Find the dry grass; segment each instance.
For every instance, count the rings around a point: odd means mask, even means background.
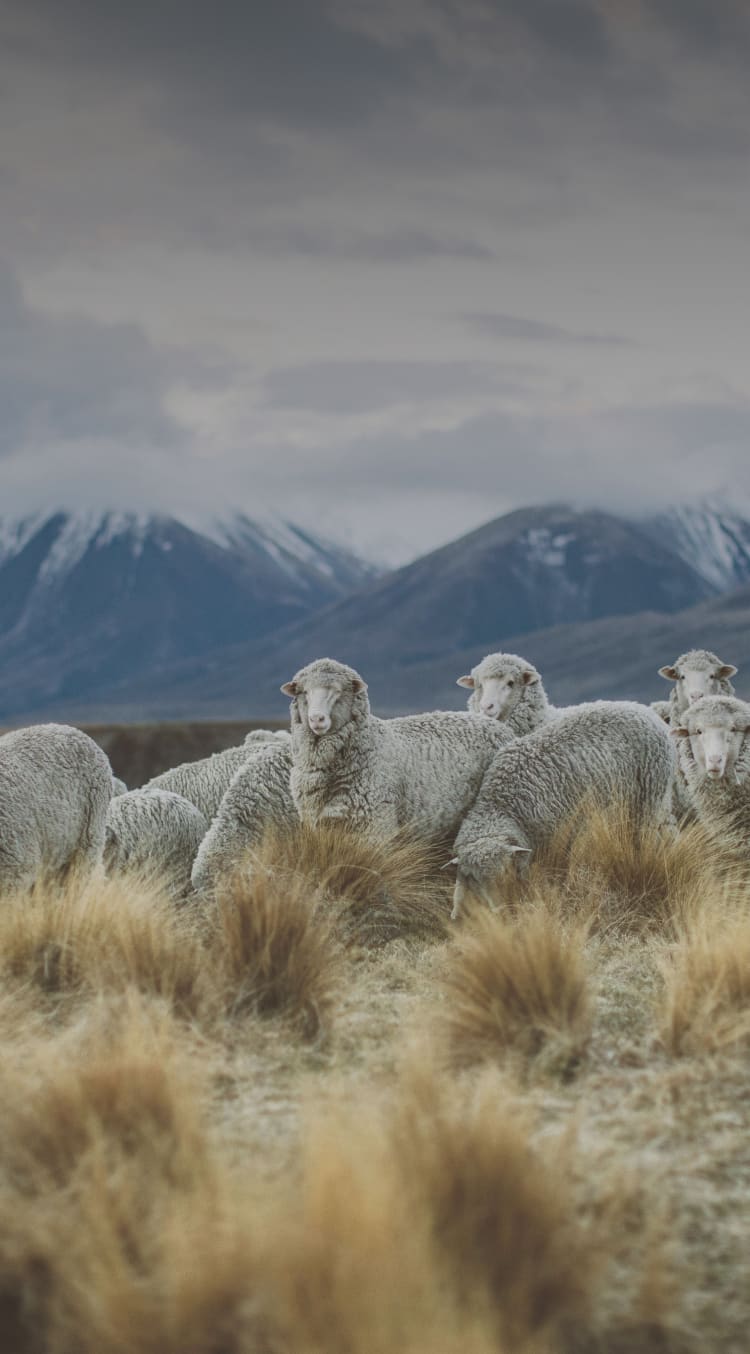
[[[448,925],[452,884],[440,867],[446,859],[446,852],[402,834],[384,840],[365,837],[340,824],[330,823],[312,827],[303,825],[285,836],[269,836],[252,855],[248,877],[254,879],[258,873],[267,872],[275,879],[293,880],[297,886],[305,886],[310,897],[324,903],[336,916],[338,931],[348,945],[376,948],[392,940],[408,938],[424,941],[444,938]]]
[[[511,918],[476,910],[447,953],[439,988],[442,1001],[436,1021],[454,1067],[461,1068],[486,1061],[510,1059],[515,1063],[566,1076],[572,1074],[584,1054],[591,1031],[592,1017],[586,926],[578,922],[565,924],[554,912],[537,904]]]
[[[265,846],[201,922],[170,906],[157,890],[121,880],[1,901],[0,936],[0,1348],[19,1354],[467,1354],[733,1354],[746,1345],[750,1305],[740,1266],[750,1232],[750,887],[693,829],[674,841],[589,815],[580,832],[563,834],[508,895],[502,915],[481,914],[446,929],[451,884],[430,853],[409,843],[364,844],[335,829]]]
[[[207,950],[222,988],[222,1007],[230,1018],[249,1012],[260,1015],[279,1015],[294,1025],[308,1038],[316,1038],[329,1024],[341,995],[344,977],[344,955],[330,916],[322,908],[319,896],[311,895],[307,881],[284,873],[273,875],[265,869],[255,870],[249,879],[238,873],[218,894],[207,940]]]
[[[664,985],[659,1004],[658,1019],[664,1045],[672,1055],[715,1053],[731,1045],[750,1044],[750,916],[746,910],[738,911],[734,900],[719,892],[702,914],[687,927],[678,942],[671,947],[661,966]]]
[[[701,909],[704,896],[720,877],[741,888],[748,881],[733,861],[717,847],[716,841],[699,825],[692,825],[677,836],[669,830],[636,824],[624,806],[615,803],[606,810],[584,807],[574,820],[564,825],[545,848],[537,853],[526,875],[504,881],[500,905],[513,913],[541,897],[548,907],[553,899],[564,914],[574,912],[597,932],[677,933],[680,927]]]

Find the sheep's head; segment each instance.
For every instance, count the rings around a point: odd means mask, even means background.
[[[281,691],[293,699],[293,721],[296,716],[300,724],[307,725],[317,739],[339,730],[350,720],[356,706],[366,700],[367,685],[355,670],[330,658],[315,661],[299,671],[291,681],[282,685]]]
[[[523,871],[527,868],[531,853],[529,847],[503,837],[488,836],[467,843],[458,849],[458,855],[449,863],[457,865],[457,874],[454,892],[452,918],[457,918],[469,897],[484,900],[492,910],[497,910],[498,888],[510,872]]]
[[[658,671],[661,676],[676,683],[678,707],[681,711],[704,697],[731,692],[728,682],[736,673],[737,669],[734,665],[722,663],[718,657],[709,651],[701,650],[692,650],[679,657],[673,665],[661,667]]]
[[[713,696],[699,699],[683,713],[681,724],[672,730],[673,736],[679,741],[689,740],[692,756],[699,770],[710,779],[732,778],[741,751],[750,726],[750,705],[734,698]]]
[[[538,671],[529,663],[515,655],[498,653],[489,655],[468,674],[457,679],[458,685],[469,689],[472,693],[469,702],[470,709],[497,721],[507,720],[522,697],[526,688],[541,680]]]

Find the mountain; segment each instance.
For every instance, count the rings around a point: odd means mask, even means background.
[[[124,714],[135,706],[162,718],[200,712],[211,717],[284,715],[285,705],[277,687],[305,662],[326,653],[351,663],[369,678],[378,707],[393,713],[403,708],[427,708],[435,702],[457,704],[442,674],[466,667],[463,655],[479,656],[496,647],[511,647],[526,653],[525,635],[649,611],[673,614],[710,597],[717,589],[676,550],[656,540],[651,529],[610,514],[556,506],[512,512],[394,572],[370,581],[352,594],[262,637],[243,641],[238,631],[231,647],[204,651],[137,682],[127,678],[98,693],[110,718],[106,702]]]
[[[284,521],[256,523],[243,516],[217,525],[205,534],[167,517],[117,513],[59,512],[20,520],[0,519],[0,716],[74,701],[82,706],[118,682],[151,681],[177,661],[200,658],[241,638],[249,642],[338,598],[370,579],[375,570],[349,553]]]
[[[653,538],[671,550],[703,577],[715,592],[727,592],[750,581],[750,521],[724,502],[710,499],[699,505],[679,507],[644,520],[641,525]]]

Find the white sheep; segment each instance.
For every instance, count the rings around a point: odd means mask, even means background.
[[[73,871],[83,878],[99,865],[104,844],[106,814],[112,795],[112,771],[104,751],[78,728],[56,724],[41,724],[0,735],[0,893],[29,888],[36,882],[61,881]]]
[[[208,821],[196,806],[179,794],[158,789],[138,789],[113,798],[108,808],[103,859],[107,875],[131,873],[160,880],[177,899],[184,899],[189,892],[192,865],[202,839],[208,829]]]
[[[717,695],[732,696],[735,692],[730,680],[738,671],[734,665],[723,663],[714,653],[704,650],[690,650],[676,659],[674,663],[657,669],[660,676],[675,683],[669,697],[671,726],[676,727],[688,706],[704,696]]]
[[[192,882],[195,893],[205,899],[210,898],[243,857],[256,848],[268,830],[283,831],[299,824],[299,818],[291,797],[290,778],[292,762],[291,739],[265,744],[254,757],[248,758],[236,773],[222,800],[217,813],[198,850],[192,872]]]
[[[496,752],[474,805],[465,818],[455,841],[455,863],[458,867],[452,917],[458,916],[467,893],[485,898],[492,905],[493,887],[518,856],[527,863],[530,856],[553,837],[555,831],[586,806],[606,807],[613,802],[621,803],[637,823],[666,821],[675,757],[668,729],[650,709],[634,702],[586,702]]]
[[[289,731],[255,730],[248,734],[240,746],[232,747],[195,761],[184,763],[153,778],[142,788],[167,790],[181,795],[195,805],[210,822],[216,814],[222,799],[234,776],[250,757],[254,756],[266,745],[289,744]]]
[[[470,690],[467,707],[471,712],[506,723],[511,732],[518,736],[525,735],[557,715],[560,711],[549,702],[540,674],[533,664],[515,654],[498,652],[487,655],[468,674],[457,679],[457,684]]]
[[[468,713],[436,712],[384,720],[371,714],[365,681],[354,669],[328,658],[311,662],[280,689],[291,698],[292,753],[291,794],[301,819],[309,823],[335,819],[385,836],[403,828],[421,837],[438,839],[455,832],[477,794],[484,773],[498,747],[512,740],[512,733],[501,724]]]
[[[746,854],[750,849],[750,704],[733,697],[708,696],[694,702],[684,711],[681,723],[671,730],[678,747],[680,763],[698,819],[731,847],[739,848]]]

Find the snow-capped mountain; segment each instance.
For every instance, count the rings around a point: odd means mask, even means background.
[[[83,511],[39,515],[19,520],[0,519],[0,716],[65,700],[84,702],[112,682],[154,676],[175,661],[206,655],[233,643],[254,640],[341,597],[372,578],[374,570],[348,552],[282,521],[257,524],[244,516],[216,525],[210,534],[200,533],[172,518],[144,514]]]
[[[693,506],[680,506],[645,520],[642,525],[657,539],[676,553],[708,582],[716,592],[728,591],[750,581],[750,518],[723,501],[710,499]]]

